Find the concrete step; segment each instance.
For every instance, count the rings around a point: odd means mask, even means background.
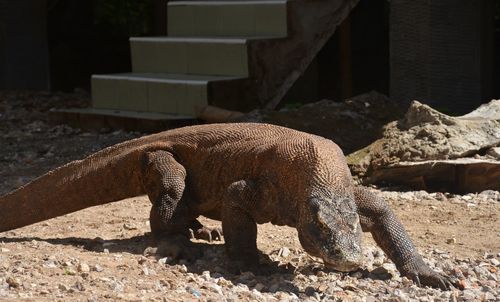
[[[283,37],[287,36],[287,0],[276,0],[274,1],[177,1],[169,2],[168,7],[168,36],[174,36],[272,36]]]
[[[172,114],[156,113],[130,111],[107,109],[84,108],[75,108],[71,109],[50,109],[50,116],[51,122],[58,124],[62,123],[71,125],[72,127],[90,130],[117,129],[123,129],[129,131],[156,132],[162,131],[173,128],[197,124],[198,120],[193,116],[188,116]]]
[[[191,37],[187,38],[173,37],[134,37],[130,38],[131,45],[132,67],[132,72],[151,72],[185,74],[212,75],[220,75],[246,77],[248,76],[248,64],[247,43],[249,39],[245,38],[197,38]]]
[[[100,75],[92,75],[92,85],[93,107],[99,109],[116,109],[130,111],[168,113],[194,116],[196,108],[208,105],[208,87],[209,83],[224,81],[239,80],[235,77],[196,75],[174,74],[137,73],[124,73],[120,74]]]

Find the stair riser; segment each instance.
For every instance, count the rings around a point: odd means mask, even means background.
[[[245,77],[248,76],[248,62],[247,47],[246,43],[195,42],[171,41],[136,41],[131,38],[131,44],[132,66],[133,72],[157,72],[187,74],[216,75],[239,76]]]
[[[98,77],[93,76],[92,83],[93,107],[103,109],[114,109],[149,112],[171,113],[195,116],[195,108],[208,105],[207,98],[207,83],[201,84],[168,83],[164,82],[148,81],[133,79],[118,79]]]
[[[226,3],[185,3],[177,4],[173,1],[168,7],[168,36],[275,36],[282,37],[287,36],[287,13],[286,2],[278,2],[260,3],[254,4],[246,2],[236,4]]]

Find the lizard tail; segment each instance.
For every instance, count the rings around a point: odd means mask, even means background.
[[[84,159],[71,162],[44,175],[0,198],[0,232],[14,229],[90,207],[144,194],[141,182],[141,157],[145,148],[141,138],[106,148]]]

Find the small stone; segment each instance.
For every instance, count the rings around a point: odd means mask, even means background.
[[[282,247],[279,252],[278,255],[279,256],[286,258],[287,257],[290,255],[290,249],[286,247]]]
[[[188,271],[187,267],[185,266],[187,265],[182,264],[180,265],[179,266],[179,271],[183,273],[187,273]]]
[[[487,154],[495,158],[500,160],[500,147],[492,147],[494,148],[490,148],[487,152]]]
[[[323,283],[319,285],[317,289],[318,289],[319,292],[326,292],[328,290],[329,286],[326,284]]]
[[[173,259],[169,257],[165,257],[158,259],[158,263],[164,265],[168,263],[172,262]]]
[[[464,290],[462,293],[462,298],[467,301],[472,301],[476,299],[476,295],[474,291],[470,290]]]
[[[257,283],[254,288],[258,291],[260,292],[266,288],[266,286],[265,285],[261,283]]]
[[[217,281],[216,281],[218,285],[228,287],[230,288],[233,287],[233,283],[232,282],[227,280],[223,277],[221,277],[217,278]]]
[[[381,275],[390,274],[394,272],[395,272],[396,269],[394,264],[390,263],[385,263],[381,266],[377,267],[373,270],[371,272],[372,274]]]
[[[92,270],[98,272],[102,272],[103,270],[103,268],[98,264],[96,264],[92,266]]]
[[[222,287],[217,284],[212,283],[212,284],[207,285],[207,288],[216,293],[220,295],[223,295]]]
[[[11,276],[7,277],[6,282],[9,286],[9,287],[14,288],[19,288],[21,284],[20,283],[18,279],[17,278],[9,277]]]
[[[80,281],[76,281],[74,285],[73,284],[73,288],[79,291],[85,291],[85,288],[82,282]]]
[[[328,276],[328,274],[321,270],[319,270],[316,274],[317,277],[323,278],[327,276]]]
[[[147,262],[148,260],[149,259],[143,256],[140,256],[138,260],[137,259],[138,264],[142,264],[141,265]]]
[[[315,287],[309,286],[304,290],[304,294],[305,294],[310,297],[313,296],[314,296],[314,295],[316,292],[317,291],[313,288]]]
[[[456,238],[452,237],[453,238],[448,238],[446,241],[447,244],[456,244]]]
[[[500,266],[500,261],[494,258],[492,258],[491,260],[490,258],[490,263],[495,266]]]
[[[265,301],[265,299],[263,295],[258,291],[255,289],[254,288],[251,292],[250,297],[251,297],[253,301]]]
[[[11,252],[10,251],[10,249],[6,248],[0,248],[0,252],[5,253]]]
[[[137,230],[137,227],[131,224],[127,223],[123,225],[123,228],[126,230]]]
[[[268,292],[275,292],[279,289],[279,285],[280,284],[276,283],[272,285],[271,285],[268,290],[270,291]]]
[[[201,297],[201,293],[196,289],[190,286],[188,286],[185,288],[187,292],[188,292],[197,298],[200,298]]]
[[[487,292],[484,295],[484,300],[488,301],[492,301],[496,299],[495,295],[493,293]]]
[[[466,280],[464,279],[460,280],[459,280],[457,285],[459,286],[457,287],[461,290],[463,290],[468,287],[467,284]]]
[[[242,281],[247,281],[255,279],[255,275],[251,272],[247,271],[248,272],[242,272],[239,278],[238,279]]]
[[[70,290],[70,289],[67,285],[63,284],[59,284],[58,286],[59,290],[66,292]]]
[[[207,281],[211,280],[211,276],[209,271],[203,271],[201,275],[202,279],[206,281]]]
[[[56,263],[52,260],[49,260],[45,261],[42,265],[43,267],[48,268],[55,268],[57,267]]]
[[[68,275],[72,276],[76,275],[76,270],[75,272],[74,268],[68,267],[66,269],[65,267],[64,274],[66,275]]]
[[[90,268],[88,264],[84,263],[80,263],[78,266],[78,272],[81,272],[86,273],[90,272]]]

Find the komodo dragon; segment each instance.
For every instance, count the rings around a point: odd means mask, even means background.
[[[214,124],[184,127],[127,141],[104,149],[82,160],[77,160],[51,171],[20,188],[0,198],[0,232],[17,228],[86,208],[140,195],[147,194],[152,203],[150,222],[152,233],[155,237],[189,236],[189,228],[200,230],[204,227],[196,220],[199,215],[222,221],[226,250],[229,258],[247,264],[258,263],[258,250],[256,245],[257,225],[268,222],[296,227],[302,247],[310,254],[322,258],[326,266],[342,271],[351,270],[359,266],[362,258],[361,231],[370,232],[378,244],[396,265],[401,274],[410,278],[418,284],[448,289],[452,284],[450,277],[435,272],[425,264],[402,225],[386,203],[364,188],[354,185],[343,154],[339,147],[328,139],[282,127],[265,124],[240,123],[236,124]]]

